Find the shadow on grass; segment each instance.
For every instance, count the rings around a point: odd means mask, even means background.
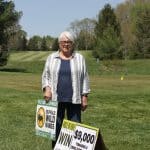
[[[5,72],[19,72],[26,73],[28,72],[24,69],[20,68],[0,68],[0,71]]]

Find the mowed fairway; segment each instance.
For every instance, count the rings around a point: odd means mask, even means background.
[[[84,54],[87,59],[88,69],[90,73],[91,93],[89,96],[89,103],[88,108],[82,115],[82,120],[85,124],[100,128],[104,141],[109,150],[150,150],[150,60],[127,61],[117,67],[118,63],[116,64],[116,68],[113,67],[109,68],[109,66],[105,67],[100,61],[99,65],[92,57],[90,52],[84,52]],[[25,52],[23,53],[14,53],[10,55],[10,59],[7,66],[0,69],[0,150],[51,150],[51,141],[47,139],[35,135],[35,116],[37,100],[42,98],[41,83],[41,76],[44,65],[44,62],[49,52]],[[121,76],[124,72],[124,80],[120,80]]]

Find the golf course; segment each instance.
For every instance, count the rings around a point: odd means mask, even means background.
[[[150,59],[124,60],[113,60],[97,61],[92,55],[92,51],[78,51],[85,56],[90,79],[90,84],[91,92],[88,98],[88,107],[86,111],[82,113],[82,123],[88,125],[99,128],[105,144],[109,150],[150,150]],[[51,150],[51,142],[49,139],[38,136],[35,135],[35,127],[36,107],[38,99],[43,99],[41,87],[41,77],[46,58],[52,51],[25,51],[21,52],[11,52],[6,66],[0,67],[0,150]]]

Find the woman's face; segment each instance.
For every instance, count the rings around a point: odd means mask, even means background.
[[[64,53],[71,54],[73,49],[73,42],[69,39],[66,37],[65,37],[61,39],[59,43],[59,47],[62,52]]]

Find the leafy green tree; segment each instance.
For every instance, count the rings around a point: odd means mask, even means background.
[[[36,35],[32,37],[31,37],[28,42],[27,48],[29,49],[27,50],[39,51],[40,50],[44,51],[51,50],[52,49],[53,41],[54,43],[54,38],[50,36],[45,36],[41,37],[37,35]]]
[[[120,23],[121,27],[121,33],[123,41],[123,50],[124,58],[138,58],[149,57],[149,44],[147,43],[150,43],[149,38],[150,33],[149,32],[149,24],[150,26],[149,19],[150,1],[148,0],[127,0],[127,1],[123,3],[118,5],[115,11],[117,17]]]
[[[55,38],[52,45],[52,51],[57,51],[59,49],[58,38]]]
[[[47,50],[51,50],[53,42],[54,42],[54,38],[50,36],[45,36],[42,38],[41,49],[41,50],[46,51]]]
[[[42,38],[40,36],[36,35],[32,37],[29,39],[28,45],[28,49],[32,51],[37,51],[41,50],[42,42]]]
[[[119,22],[118,22],[115,14],[114,11],[109,4],[106,4],[102,10],[100,12],[98,16],[98,21],[96,22],[95,29],[96,38],[97,42],[96,43],[95,50],[93,51],[93,55],[101,59],[106,59],[121,58],[122,56],[120,49],[121,45],[121,41],[120,28]]]
[[[9,39],[11,36],[11,35],[15,33],[16,26],[18,26],[18,21],[21,16],[21,12],[17,12],[15,9],[15,6],[13,1],[10,1],[0,0],[0,65],[5,65],[7,63],[8,51],[8,43]]]
[[[136,37],[134,48],[134,57],[137,58],[150,58],[150,2],[148,3],[137,3],[133,6],[132,11],[132,19],[134,24],[133,25],[133,32]]]
[[[52,49],[52,45],[54,41],[55,38],[52,37],[48,35],[44,38],[46,38],[47,50],[51,50]]]
[[[122,39],[123,43],[122,41],[123,58],[127,59],[128,58],[130,57],[133,47],[134,39],[135,41],[135,36],[132,31],[132,25],[131,12],[131,8],[133,4],[127,1],[126,2],[119,4],[115,10],[115,13],[119,21],[121,28],[121,35]]]

